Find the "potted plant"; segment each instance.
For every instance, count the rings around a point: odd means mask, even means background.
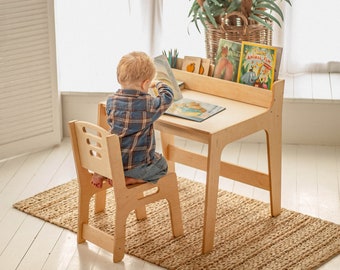
[[[272,29],[272,23],[275,23],[281,27],[281,22],[284,18],[283,13],[278,3],[284,1],[291,5],[291,0],[194,0],[188,15],[200,33],[199,22],[205,27],[207,56],[213,60],[216,52],[218,42],[220,38],[225,38],[231,40],[240,42],[244,40],[271,45]]]
[[[193,21],[200,32],[198,21],[201,21],[205,27],[209,22],[217,29],[223,22],[225,16],[233,12],[238,12],[247,18],[248,21],[253,21],[253,23],[258,23],[263,25],[272,31],[272,25],[267,22],[270,21],[277,23],[281,27],[280,18],[283,22],[284,17],[281,9],[277,3],[284,1],[291,5],[291,0],[194,0],[188,15],[192,17],[192,23]],[[279,15],[279,19],[275,17]]]

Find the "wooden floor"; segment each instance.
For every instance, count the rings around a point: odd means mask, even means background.
[[[69,138],[65,138],[60,146],[6,160],[0,162],[0,268],[5,270],[18,269],[28,270],[47,269],[126,269],[131,270],[162,269],[151,264],[130,256],[125,256],[124,261],[118,264],[113,264],[111,255],[91,244],[77,245],[75,234],[11,208],[13,203],[65,182],[75,177],[75,173]],[[340,147],[297,145],[283,145],[282,176],[282,201],[283,207],[340,224]],[[266,172],[266,145],[258,143],[237,142],[228,146],[223,153],[223,159],[254,169]],[[230,180],[220,178],[220,188],[263,201],[268,201],[269,197],[267,192]],[[199,182],[205,182],[205,176],[204,172],[176,164],[177,174]],[[201,144],[178,139],[178,143],[182,144],[186,148],[199,152],[205,152],[207,147]],[[339,255],[319,269],[340,269],[340,257]]]

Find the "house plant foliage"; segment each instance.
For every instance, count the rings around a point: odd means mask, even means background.
[[[263,25],[272,31],[272,26],[270,22],[273,22],[277,24],[281,27],[281,23],[284,19],[283,13],[278,3],[284,1],[291,5],[291,0],[194,0],[188,15],[195,24],[198,30],[201,31],[198,24],[199,20],[206,28],[207,23],[211,24],[216,28],[222,25],[226,16],[231,13],[243,15],[248,20],[248,24],[258,24]],[[227,21],[230,25],[235,24],[235,26],[239,24],[238,20]]]
[[[206,54],[208,58],[214,62],[218,45],[220,39],[225,39],[238,42],[247,41],[270,45],[272,41],[272,24],[275,23],[281,27],[281,23],[285,17],[279,5],[282,1],[291,5],[291,0],[193,0],[188,16],[189,16],[200,33],[199,21],[203,24],[205,31]]]

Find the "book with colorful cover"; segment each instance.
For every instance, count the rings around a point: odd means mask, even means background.
[[[276,58],[277,48],[272,46],[265,45],[251,42],[244,41],[242,44],[239,67],[238,73],[237,82],[265,89],[271,90],[274,79],[275,74]]]
[[[200,122],[216,114],[221,111],[225,110],[225,107],[220,106],[187,98],[183,98],[179,85],[180,83],[184,83],[176,80],[167,59],[164,55],[154,58],[157,73],[156,76],[156,80],[162,81],[168,85],[173,89],[174,93],[174,102],[168,109],[165,113],[166,114],[198,122]],[[153,89],[149,89],[149,93],[153,96],[158,96],[157,90]]]
[[[203,58],[202,57],[200,67],[199,74],[208,76],[209,75],[210,65],[211,61],[209,60],[211,59]]]
[[[241,47],[241,43],[228,40],[224,39],[220,39],[216,55],[215,66],[214,70],[213,77],[236,82],[237,81],[237,77],[239,66]]]
[[[278,80],[281,62],[283,49],[282,47],[275,47],[276,49],[276,61],[274,75],[274,81],[277,81]]]
[[[202,59],[200,57],[190,56],[184,56],[183,60],[182,69],[182,70],[193,73],[200,73],[201,63]]]
[[[202,75],[206,75],[206,77],[209,73],[210,65],[210,59],[203,58],[199,57],[191,56],[184,56],[182,67],[182,70],[193,73],[197,73]]]

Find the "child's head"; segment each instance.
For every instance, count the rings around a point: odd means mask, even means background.
[[[156,73],[156,69],[153,61],[146,53],[142,52],[131,52],[131,53],[124,55],[121,59],[117,67],[117,78],[118,82],[122,85],[139,85],[146,81],[146,80],[150,81],[154,78]]]

